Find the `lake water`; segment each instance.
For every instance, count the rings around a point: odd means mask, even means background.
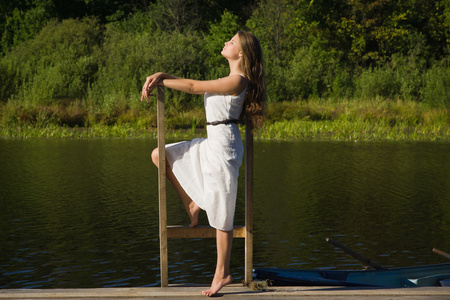
[[[279,142],[255,142],[254,215],[254,266],[313,269],[362,269],[362,264],[324,241],[328,236],[386,267],[395,267],[449,262],[432,251],[433,246],[450,253],[450,142],[325,142],[321,141]],[[135,286],[159,286],[159,262],[157,172],[150,159],[150,152],[157,145],[155,140],[131,139],[66,140],[0,140],[0,288],[73,288]],[[208,283],[212,280],[215,264],[215,239],[169,240],[169,283]],[[168,224],[188,224],[189,220],[174,190],[168,189]],[[244,240],[234,239],[231,268],[236,282],[241,282],[244,272]],[[235,224],[244,224],[244,175],[242,167]],[[205,214],[200,215],[200,224],[207,224]]]

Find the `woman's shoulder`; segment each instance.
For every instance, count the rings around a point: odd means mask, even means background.
[[[239,74],[230,74],[229,76],[217,79],[212,81],[207,91],[208,94],[218,94],[236,96],[241,94],[243,90],[247,88],[247,81],[246,77]]]
[[[248,84],[248,80],[246,76],[243,74],[242,74],[231,75],[233,76],[238,76],[239,80],[238,85],[236,91],[236,93],[231,96],[239,96],[245,92],[247,88]]]

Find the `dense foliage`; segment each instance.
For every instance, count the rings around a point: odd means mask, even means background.
[[[8,111],[57,105],[80,115],[79,121],[65,122],[70,126],[86,126],[97,120],[91,115],[88,119],[86,111],[106,110],[112,120],[119,110],[131,110],[140,104],[140,89],[147,75],[158,70],[185,77],[208,79],[226,76],[227,65],[220,53],[223,43],[239,29],[249,30],[259,37],[264,48],[270,101],[314,101],[321,98],[358,100],[376,99],[405,100],[423,102],[433,107],[444,108],[450,106],[450,0],[250,0],[155,0],[107,0],[103,1],[85,0],[20,0],[0,2],[0,38],[1,42],[0,71],[0,107]],[[169,91],[170,104],[174,108],[201,106],[202,100],[198,97]],[[19,114],[23,120],[35,120],[39,115]]]

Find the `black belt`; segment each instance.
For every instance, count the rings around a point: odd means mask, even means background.
[[[239,120],[235,119],[227,119],[229,120],[216,121],[210,122],[206,122],[206,125],[212,125],[214,126],[222,124],[229,124],[233,123],[236,124],[240,122]]]

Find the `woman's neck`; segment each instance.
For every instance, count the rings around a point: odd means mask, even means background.
[[[238,60],[231,60],[227,61],[229,62],[230,71],[229,76],[234,75],[238,75],[243,74],[243,72],[240,65],[240,59]]]

